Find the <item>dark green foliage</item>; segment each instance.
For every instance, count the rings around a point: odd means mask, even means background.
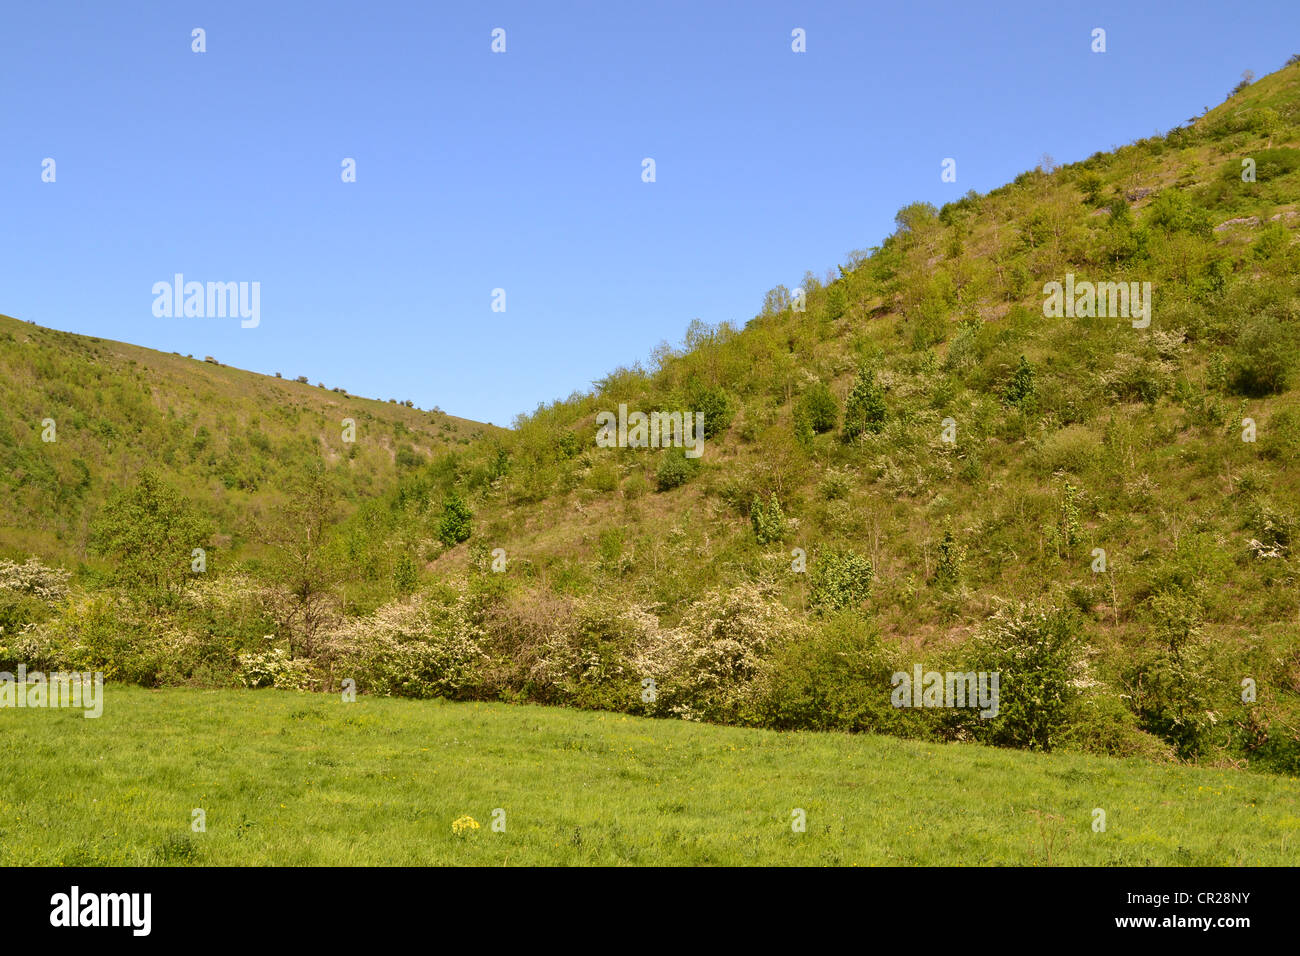
[[[703,435],[705,439],[715,438],[727,430],[736,412],[736,402],[727,390],[718,385],[709,385],[697,378],[691,381],[687,388],[687,410],[704,414]]]
[[[662,451],[656,471],[656,486],[659,491],[665,491],[684,485],[696,471],[698,459],[688,459],[683,448],[669,448]]]
[[[468,539],[471,535],[473,513],[463,499],[453,491],[444,501],[437,531],[437,539],[449,548]]]
[[[843,435],[845,441],[853,441],[865,433],[878,433],[883,427],[887,413],[883,389],[875,382],[874,371],[868,368],[859,369],[857,377],[845,405]]]
[[[1238,339],[1231,367],[1230,384],[1233,390],[1240,394],[1252,397],[1259,397],[1282,392],[1286,389],[1293,365],[1294,335],[1280,323],[1268,318],[1261,318],[1253,321],[1243,329]]]
[[[807,388],[799,399],[796,409],[796,414],[802,414],[814,433],[820,434],[834,430],[838,421],[838,403],[828,387],[820,381]]]
[[[1010,378],[1002,390],[1002,398],[1004,403],[1010,406],[1020,407],[1030,403],[1036,394],[1035,375],[1034,368],[1022,354]]]

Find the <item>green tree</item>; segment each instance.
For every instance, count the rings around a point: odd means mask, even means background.
[[[401,594],[409,594],[414,591],[418,583],[418,570],[415,562],[408,551],[403,550],[399,554],[395,562],[393,574],[393,582],[395,590]]]
[[[681,448],[668,448],[662,453],[656,471],[656,484],[659,491],[666,491],[686,483],[692,475],[696,467],[696,460],[688,459]]]
[[[785,517],[775,493],[771,493],[766,506],[757,495],[752,500],[750,512],[751,521],[757,541],[760,545],[778,541],[784,537],[786,530]]]
[[[883,390],[874,380],[874,371],[865,368],[859,370],[855,383],[846,401],[844,417],[843,436],[845,441],[853,441],[866,432],[878,433],[882,429],[887,413]]]
[[[1016,368],[1003,390],[1003,402],[1010,406],[1025,407],[1036,394],[1035,375],[1034,368],[1022,354]]]
[[[193,572],[194,549],[204,547],[212,531],[211,526],[180,493],[166,485],[152,468],[140,472],[134,487],[116,493],[104,506],[92,526],[91,549],[113,561],[111,580],[145,603],[159,606],[168,603],[180,593]]]
[[[838,281],[833,283],[827,288],[826,305],[826,315],[831,320],[837,320],[843,316],[847,309],[847,294],[843,282]]]
[[[765,293],[761,314],[767,316],[778,315],[791,307],[791,292],[783,285],[779,285]]]
[[[820,434],[831,431],[836,427],[838,419],[838,404],[827,386],[820,381],[807,388],[799,399],[796,410],[797,414],[801,413],[814,432]]]
[[[703,437],[709,440],[725,432],[735,415],[736,403],[729,393],[721,386],[709,385],[697,377],[693,377],[687,388],[688,410],[704,414]]]
[[[457,493],[453,492],[444,501],[442,514],[437,529],[437,537],[448,548],[468,539],[471,535],[473,514],[466,503]]]
[[[869,559],[849,549],[828,552],[811,564],[809,603],[811,609],[819,613],[858,607],[869,595],[874,572],[873,564]]]

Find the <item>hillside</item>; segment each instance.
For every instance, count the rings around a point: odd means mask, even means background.
[[[126,482],[148,463],[202,504],[218,522],[222,547],[239,550],[250,515],[275,500],[285,479],[319,457],[336,472],[349,499],[373,497],[392,489],[398,476],[446,450],[500,429],[436,412],[353,396],[331,389],[116,342],[47,329],[0,315],[0,517],[0,556],[23,557],[30,552],[66,564],[86,560],[87,523],[110,489]],[[342,420],[354,419],[359,441],[342,442]],[[53,442],[42,442],[45,419],[54,420]]]
[[[276,583],[251,559],[195,581],[174,602],[134,611],[133,597],[86,580],[26,615],[27,636],[0,657],[90,662],[142,684],[213,683],[325,688],[351,677],[363,693],[539,702],[768,727],[884,732],[935,741],[971,740],[1036,750],[1064,749],[1300,773],[1300,586],[1294,553],[1300,485],[1300,61],[1291,62],[1185,126],[1060,168],[1048,160],[995,191],[902,208],[894,235],[820,279],[806,274],[800,297],[778,285],[745,327],[692,325],[681,347],[662,346],[647,364],[614,370],[590,393],[540,407],[505,433],[440,450],[422,433],[431,461],[398,467],[392,431],[370,430],[356,442],[369,467],[349,469],[323,437],[328,409],[324,392],[258,378],[284,392],[257,417],[304,423],[333,474],[384,493],[329,529],[328,556],[304,555],[312,574]],[[891,707],[891,675],[914,669],[1001,672],[1001,715]],[[129,459],[86,459],[90,483],[130,485],[131,465],[177,453],[193,426],[141,397],[123,372],[105,399],[128,421],[142,408],[155,417]],[[705,452],[600,446],[597,417],[629,410],[704,413]],[[1075,291],[1075,282],[1131,288],[1132,315],[1102,314],[1085,296],[1059,311],[1049,304],[1052,282]],[[216,471],[188,496],[237,525],[242,502]],[[175,359],[176,391],[198,415],[201,385],[234,372]],[[27,471],[74,477],[74,464],[29,465],[43,454],[32,423],[9,443]],[[74,539],[91,506],[60,501],[67,480],[23,485],[50,497]],[[8,550],[32,548],[60,529],[42,524],[36,497]],[[35,333],[50,390],[75,389],[56,368],[56,333]],[[13,383],[4,400],[38,422],[42,403]],[[261,464],[270,459],[247,440],[229,460]]]

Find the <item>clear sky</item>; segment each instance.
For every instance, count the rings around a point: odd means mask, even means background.
[[[46,325],[317,382],[500,424],[647,355],[663,339],[677,344],[690,320],[746,322],[774,284],[797,285],[806,269],[821,274],[891,232],[894,211],[911,200],[943,202],[1000,185],[1048,154],[1065,163],[1180,124],[1221,101],[1247,67],[1263,76],[1300,49],[1300,1],[1089,3],[1020,0],[993,3],[601,2],[82,2],[4,3],[0,23],[0,312]],[[153,285],[180,272],[189,280],[260,282],[260,325],[244,329],[237,318],[155,318]],[[940,182],[941,161],[957,160],[957,183]],[[493,28],[506,30],[506,53],[491,52]],[[1106,29],[1106,53],[1090,51],[1095,27]],[[192,29],[206,30],[206,53],[192,53]],[[356,159],[357,182],[342,183],[343,159]],[[806,30],[806,53],[791,51],[793,29]],[[642,159],[655,159],[656,182],[642,182]],[[55,159],[55,183],[42,182],[43,159]],[[495,288],[505,289],[506,312],[491,311]]]

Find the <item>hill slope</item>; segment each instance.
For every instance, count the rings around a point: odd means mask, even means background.
[[[0,500],[0,555],[34,553],[66,563],[85,559],[87,523],[110,489],[128,482],[146,464],[160,470],[169,482],[184,489],[218,520],[228,544],[238,545],[248,514],[275,498],[278,484],[320,458],[337,473],[349,498],[373,497],[392,488],[397,475],[454,446],[499,429],[436,412],[430,412],[108,340],[54,331],[0,315]],[[342,440],[344,418],[353,418],[360,440],[351,444]],[[54,420],[53,442],[42,441],[46,419]]]
[[[135,615],[125,594],[79,591],[33,615],[30,644],[8,646],[9,656],[99,662],[143,683],[216,682],[331,687],[350,677],[367,693],[539,701],[773,727],[887,731],[907,736],[1184,759],[1300,773],[1300,582],[1293,545],[1300,530],[1300,283],[1300,61],[1248,86],[1192,124],[1068,166],[1033,169],[992,193],[900,209],[896,233],[824,278],[804,277],[805,302],[778,286],[745,328],[692,326],[681,348],[660,348],[649,366],[616,369],[591,393],[541,407],[507,434],[485,436],[404,471],[391,463],[392,443],[371,430],[356,443],[393,489],[331,529],[329,573],[299,595],[336,594],[340,605],[310,624],[257,603],[267,583],[253,560],[196,582],[189,605]],[[893,708],[891,676],[922,670],[1002,673],[1002,712],[992,720],[958,708]],[[600,447],[596,418],[626,405],[632,410],[705,413],[705,454],[692,460],[676,448]],[[1050,303],[1053,285],[1133,283],[1133,315],[1102,314],[1084,297],[1059,310]],[[161,435],[177,455],[189,427],[160,410],[135,447],[150,459]],[[326,410],[294,408],[310,391],[286,393],[257,414],[325,426]],[[130,416],[150,406],[124,381],[104,397]],[[90,468],[90,482],[118,483],[130,472],[107,457]],[[29,423],[15,447],[23,465],[44,454]],[[12,399],[30,423],[42,406],[20,387]],[[324,440],[314,451],[341,468]]]

